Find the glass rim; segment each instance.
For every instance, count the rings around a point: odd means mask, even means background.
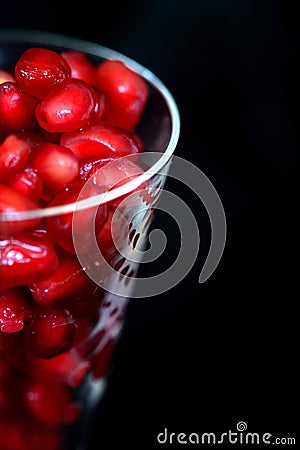
[[[62,47],[68,49],[76,49],[92,56],[107,59],[117,59],[122,61],[129,67],[140,75],[155,89],[161,94],[166,103],[171,119],[171,135],[166,149],[161,153],[159,158],[150,168],[146,169],[144,173],[118,187],[114,188],[107,192],[100,194],[68,204],[35,209],[27,211],[0,213],[0,220],[4,221],[19,220],[25,220],[35,218],[41,218],[63,214],[71,212],[75,210],[78,211],[109,202],[129,193],[161,171],[161,170],[169,161],[173,154],[179,139],[180,127],[180,117],[177,105],[173,96],[161,79],[144,66],[130,57],[110,48],[91,41],[71,36],[58,33],[37,30],[19,29],[0,29],[0,41],[14,43],[27,41],[40,46],[44,45],[50,45]]]

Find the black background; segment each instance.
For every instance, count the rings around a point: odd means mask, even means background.
[[[180,195],[189,204],[199,223],[201,246],[197,262],[186,278],[167,293],[150,299],[132,301],[129,306],[124,334],[117,348],[106,394],[97,413],[90,449],[134,448],[148,449],[164,447],[157,444],[156,437],[166,426],[170,432],[226,432],[243,419],[251,432],[272,433],[274,437],[294,436],[296,431],[296,361],[298,354],[296,340],[298,283],[298,205],[299,93],[299,17],[289,1],[245,0],[169,0],[89,2],[70,3],[54,0],[47,2],[15,2],[6,6],[0,17],[0,26],[53,31],[93,41],[120,51],[137,60],[158,75],[171,91],[178,105],[181,118],[181,133],[176,153],[198,166],[209,178],[218,192],[225,210],[228,228],[226,246],[221,262],[209,280],[199,286],[198,277],[206,256],[210,240],[210,229],[207,215],[200,201],[170,180],[166,187]],[[174,223],[158,212],[152,225],[175,235]],[[172,263],[177,246],[168,245],[162,264]]]

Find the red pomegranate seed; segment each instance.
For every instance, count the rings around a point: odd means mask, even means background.
[[[31,309],[29,305],[29,299],[27,290],[24,288],[18,287],[17,287],[3,291],[0,291],[0,328],[2,332],[11,333],[20,331],[23,327],[26,321],[30,320],[32,314]]]
[[[101,229],[96,238],[99,249],[102,255],[109,264],[115,267],[116,258],[121,251],[122,254],[128,246],[128,223],[126,219],[122,215],[122,213],[113,219],[114,212],[115,212],[113,208],[109,209],[108,218],[105,224]],[[122,257],[121,260],[125,260]],[[120,260],[120,257],[117,258]]]
[[[96,89],[94,89],[95,103],[94,116],[93,114],[92,121],[94,123],[98,123],[102,121],[104,114],[106,101],[106,97],[105,94]]]
[[[117,158],[103,167],[96,173],[93,176],[93,181],[99,188],[101,192],[107,192],[118,187],[119,187],[132,180],[144,173],[143,169],[128,158]],[[146,183],[143,183],[132,191],[110,202],[110,207],[115,208],[129,195],[136,194],[127,201],[126,207],[137,203],[137,193],[140,192],[144,193],[145,189]]]
[[[44,48],[29,48],[19,58],[15,66],[15,76],[18,87],[26,93],[39,99],[43,99],[54,85],[71,76],[71,68],[65,59],[58,52]]]
[[[40,126],[49,132],[70,132],[75,130],[88,124],[94,114],[95,104],[95,98],[93,90],[84,81],[76,79],[66,79],[55,87],[36,107],[36,117]]]
[[[24,168],[29,156],[30,150],[30,145],[25,141],[14,134],[9,134],[0,145],[0,173],[1,183],[6,182]]]
[[[30,336],[28,342],[29,350],[35,355],[42,358],[51,358],[70,349],[75,335],[76,327],[75,321],[69,311],[65,309],[54,309],[38,308],[34,314],[30,328]]]
[[[103,345],[104,346],[100,349],[94,354],[92,358],[93,370],[93,375],[95,379],[98,379],[103,377],[107,374],[111,361],[114,349],[115,349],[116,341],[115,339],[110,339]]]
[[[59,383],[65,383],[69,384],[69,379],[72,378],[72,374],[83,364],[83,360],[73,348],[49,359],[41,358],[35,356],[27,352],[26,357],[25,364],[31,377],[38,379],[48,380]],[[16,334],[9,336],[17,336]],[[1,333],[0,338],[1,340]],[[24,360],[23,365],[24,367]]]
[[[60,143],[61,145],[71,149],[76,156],[80,159],[85,159],[95,157],[104,159],[102,158],[118,157],[138,153],[139,151],[134,137],[131,132],[126,131],[110,125],[93,124],[85,127],[81,130],[63,134]]]
[[[18,192],[24,196],[32,199],[37,202],[41,196],[43,191],[43,185],[42,181],[35,168],[28,167],[17,174],[9,183],[9,187]]]
[[[54,308],[66,307],[75,303],[87,297],[92,296],[93,292],[96,288],[95,284],[92,281],[86,274],[84,269],[80,264],[75,256],[70,254],[64,254],[56,271],[49,277],[29,284],[30,289],[33,297],[38,304]]]
[[[10,364],[12,357],[14,358],[15,353],[18,348],[19,348],[22,341],[23,336],[22,331],[19,333],[8,333],[0,332],[0,358],[4,361],[6,365]]]
[[[97,242],[100,250],[103,255],[108,262],[111,262],[113,257],[116,255],[117,251],[112,235],[112,221],[113,211],[109,211],[107,220],[103,227],[101,229],[97,236]]]
[[[119,187],[132,180],[138,176],[144,173],[143,169],[128,158],[116,158],[107,164],[106,164],[95,174],[93,179],[96,185],[100,187],[101,192],[106,192],[114,188]]]
[[[37,171],[42,180],[44,185],[48,191],[56,193],[69,186],[77,177],[79,173],[79,164],[78,160],[71,150],[56,144],[48,142],[40,145],[32,154],[30,158],[30,163]]]
[[[70,424],[74,424],[79,420],[82,413],[82,410],[80,405],[75,403],[71,403],[71,401],[66,407],[64,411],[64,423],[70,425]]]
[[[0,108],[1,112],[0,119],[0,129],[5,133],[15,132],[21,130],[32,130],[38,127],[35,114],[35,110],[38,100],[21,91],[15,83],[11,82],[6,82],[0,85]]]
[[[36,419],[37,419],[44,425],[51,428],[55,428],[63,426],[64,422],[65,409],[67,408],[71,401],[71,392],[68,388],[61,384],[55,383],[49,383],[45,384],[38,381],[33,381],[28,383],[24,394],[26,403],[29,410]]]
[[[61,54],[68,63],[71,69],[71,77],[73,78],[80,79],[84,81],[89,84],[93,85],[95,80],[95,66],[87,56],[83,52],[71,50],[67,50],[61,53]]]
[[[84,380],[91,370],[93,364],[89,361],[84,361],[80,363],[79,363],[69,375],[67,382],[70,387],[74,389],[78,387]]]
[[[107,207],[105,204],[98,207],[94,207],[88,208],[78,211],[68,213],[49,217],[46,220],[47,229],[55,241],[65,250],[71,253],[75,253],[72,233],[74,214],[76,214],[77,231],[81,232],[81,242],[82,250],[88,250],[94,233],[98,233],[100,229],[103,225],[106,219],[107,213]],[[83,182],[76,182],[70,186],[68,190],[62,191],[49,203],[49,207],[61,205],[66,205],[75,202],[84,198],[91,197],[99,193],[97,187],[90,184],[84,190],[84,194],[80,194],[84,184]]]
[[[98,323],[100,316],[100,306],[102,301],[103,295],[103,291],[100,287],[95,285],[95,289],[92,295],[86,297],[79,302],[69,306],[69,310],[76,321],[77,328],[74,340],[74,347],[76,347],[76,351],[84,358],[86,357],[86,353],[82,351],[82,346],[90,348],[89,339],[90,336],[95,327]]]
[[[6,289],[17,286],[25,285],[37,279],[48,276],[57,269],[59,262],[52,240],[48,237],[46,233],[41,232],[21,233],[17,236],[6,239],[0,241],[1,266],[0,267],[0,289]]]
[[[84,338],[82,333],[82,338],[76,342],[76,337],[75,340],[74,345],[75,345],[78,352],[83,359],[89,359],[100,344],[102,340],[104,340],[108,332],[107,328],[106,330],[102,328],[101,331],[99,328],[98,330],[94,332],[90,325],[90,329],[88,333]],[[81,320],[81,325],[85,322]]]
[[[88,321],[94,325],[98,321],[99,315],[99,309],[103,299],[104,291],[98,286],[94,283],[94,290],[91,295],[86,296],[79,302],[74,303],[74,304],[69,306],[69,309],[72,315],[76,320],[83,319]]]
[[[140,152],[143,152],[145,149],[145,143],[141,136],[136,133],[132,132],[138,148]]]
[[[97,88],[107,94],[107,102],[104,117],[109,123],[129,130],[134,129],[140,120],[149,95],[149,90],[148,86],[142,77],[130,69],[121,61],[112,60],[110,61],[105,61],[99,64],[96,69],[96,79],[95,83]]]
[[[9,187],[4,185],[0,185],[0,236],[11,236],[12,234],[19,233],[27,229],[34,228],[38,226],[40,222],[39,218],[30,219],[26,220],[15,220],[15,216],[10,220],[5,220],[4,214],[23,212],[30,211],[39,207],[32,199],[28,198],[16,191]]]
[[[102,158],[93,157],[95,158],[90,158],[83,160],[80,161],[80,166],[79,170],[80,178],[83,180],[87,180],[100,169],[100,168],[114,160],[114,158]]]

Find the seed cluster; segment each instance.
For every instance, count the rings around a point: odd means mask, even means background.
[[[72,237],[73,212],[49,217],[15,221],[0,221],[0,450],[42,450],[62,450],[62,431],[63,424],[76,422],[80,415],[80,406],[74,401],[73,392],[81,383],[88,372],[99,378],[106,374],[115,341],[113,331],[122,318],[122,311],[112,311],[107,328],[100,330],[95,328],[102,311],[109,306],[100,287],[93,283],[77,259]],[[0,214],[28,211],[76,202],[84,186],[92,176],[94,181],[85,192],[85,197],[104,192],[143,173],[142,168],[132,161],[119,159],[123,156],[138,154],[144,150],[144,142],[135,130],[141,118],[149,96],[149,88],[146,81],[120,61],[109,60],[96,64],[82,52],[67,50],[61,53],[45,48],[27,48],[18,59],[13,70],[0,69]],[[111,217],[119,202],[115,201],[100,206],[97,210],[82,211],[78,219],[85,230],[96,216],[92,230],[105,257],[110,261],[116,254],[111,232]],[[88,252],[90,234],[86,233],[83,245]],[[97,176],[99,168],[103,168],[101,176]]]

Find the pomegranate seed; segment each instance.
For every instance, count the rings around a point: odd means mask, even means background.
[[[70,424],[74,424],[79,420],[82,413],[82,409],[81,409],[80,405],[79,405],[75,403],[69,403],[66,407],[64,411],[64,423],[70,425]]]
[[[40,145],[32,154],[30,158],[30,164],[35,167],[45,186],[48,191],[56,193],[69,186],[77,177],[79,173],[79,164],[78,160],[71,150],[68,149],[56,144],[48,142]]]
[[[86,298],[79,302],[70,306],[69,309],[76,322],[77,328],[74,340],[74,346],[82,358],[86,358],[91,350],[91,346],[94,347],[95,337],[91,335],[100,318],[100,307],[103,296],[103,292],[100,287],[97,287],[91,296]]]
[[[132,180],[138,176],[144,173],[143,169],[128,158],[117,158],[112,160],[109,164],[107,164],[103,167],[95,174],[93,179],[96,185],[101,187],[101,192],[106,192],[114,188],[119,187]]]
[[[84,81],[89,84],[93,85],[95,80],[95,66],[87,56],[83,53],[79,51],[68,50],[61,53],[63,57],[68,63],[71,69],[71,77],[73,78],[80,79]]]
[[[73,378],[73,374],[82,366],[86,366],[84,362],[77,352],[73,348],[49,359],[40,358],[28,353],[26,355],[28,370],[33,378],[46,380],[47,381],[49,380],[58,383],[64,383],[70,385],[69,381]]]
[[[58,52],[44,48],[29,48],[22,54],[16,63],[15,68],[15,74],[16,82],[19,88],[29,95],[42,99],[46,96],[52,87],[63,80],[71,76],[71,68],[65,59]]]
[[[99,207],[94,207],[82,210],[46,218],[46,223],[47,229],[55,241],[65,250],[71,253],[75,253],[75,251],[72,234],[74,214],[76,214],[76,223],[82,225],[77,227],[77,231],[82,231],[81,240],[81,249],[87,251],[90,247],[93,234],[98,232],[106,220],[107,212],[107,206],[104,204]],[[80,194],[84,184],[83,182],[76,182],[70,186],[68,190],[62,191],[49,203],[49,207],[61,205],[64,205],[75,202],[84,198],[91,197],[99,193],[97,187],[90,184],[84,191],[84,194]]]
[[[113,353],[116,343],[115,339],[109,339],[103,346],[103,347],[96,352],[93,356],[92,360],[93,366],[93,375],[95,379],[98,379],[104,377],[107,373],[109,368]]]
[[[127,158],[117,158],[103,167],[96,173],[93,176],[93,181],[99,188],[101,192],[107,192],[118,187],[119,187],[132,180],[144,173],[142,168]],[[130,195],[135,194],[126,204],[127,207],[138,202],[137,198],[138,192],[144,193],[146,184],[143,183],[131,192],[113,200],[110,203],[110,207],[115,208],[127,197]]]
[[[101,229],[97,236],[97,241],[99,248],[101,252],[105,258],[109,263],[111,262],[113,257],[117,254],[117,251],[112,234],[112,221],[113,211],[109,211],[107,220],[103,227]]]
[[[105,110],[104,119],[110,123],[119,127],[130,130],[135,128],[139,121],[144,110],[149,94],[149,90],[148,86],[142,77],[130,69],[121,61],[112,60],[110,61],[105,61],[99,64],[96,69],[96,87],[107,95],[107,102]]]
[[[88,124],[94,114],[95,104],[95,98],[94,93],[87,83],[81,80],[73,79],[66,79],[55,87],[36,107],[36,117],[38,122],[42,128],[49,132],[70,132],[75,130]]]
[[[28,233],[30,232],[6,239],[0,241],[1,264],[0,269],[0,283],[1,289],[6,289],[17,286],[25,285],[37,279],[48,276],[57,269],[59,261],[51,239],[45,233],[39,232]]]
[[[29,305],[29,301],[28,292],[24,288],[17,287],[3,291],[0,291],[0,328],[2,332],[11,333],[20,331],[23,327],[25,322],[31,319],[32,313]]]
[[[138,148],[140,152],[143,152],[145,149],[145,143],[143,139],[142,140],[141,136],[136,133],[132,132],[134,138],[136,142]]]
[[[29,382],[24,394],[27,405],[28,408],[35,418],[39,420],[43,424],[48,427],[53,428],[61,427],[64,423],[64,418],[65,410],[71,401],[71,391],[66,387],[60,384],[52,383],[43,384],[42,382],[36,381],[34,382]]]
[[[138,153],[139,151],[134,136],[130,132],[105,124],[92,124],[85,127],[81,130],[63,134],[60,143],[61,145],[71,149],[76,156],[80,159],[85,159],[95,157],[101,158],[118,157]]]
[[[103,93],[96,89],[94,89],[95,103],[94,116],[93,114],[92,121],[94,123],[98,123],[102,121],[104,114],[106,101],[106,97]]]
[[[19,233],[27,229],[34,228],[38,226],[40,222],[40,219],[16,220],[4,220],[4,216],[2,219],[2,214],[24,212],[36,209],[39,206],[31,199],[26,197],[18,192],[15,191],[11,188],[4,185],[0,185],[0,236],[11,236],[12,234]]]
[[[80,319],[85,319],[94,325],[98,321],[99,315],[99,309],[103,298],[104,292],[100,287],[94,284],[94,290],[91,295],[86,296],[79,302],[74,303],[68,307],[76,321]]]
[[[114,158],[99,158],[95,157],[93,158],[86,159],[80,161],[80,166],[79,170],[80,178],[83,180],[87,180],[100,169],[100,168],[114,160]]]
[[[37,202],[40,198],[42,194],[43,190],[43,185],[42,181],[35,168],[28,167],[17,174],[9,183],[9,187],[18,192],[24,196],[32,199]]]
[[[24,168],[29,156],[30,150],[30,145],[25,141],[14,134],[9,134],[0,145],[0,175],[2,182],[6,182]]]
[[[64,254],[56,271],[51,276],[41,280],[33,282],[29,285],[32,295],[36,302],[42,305],[54,308],[58,308],[68,306],[76,303],[86,297],[91,296],[96,287],[90,278],[86,274],[83,267],[81,266],[76,257],[70,254]]]
[[[22,337],[22,331],[18,333],[8,333],[0,332],[0,356],[1,360],[4,360],[6,365],[7,365],[7,361],[11,362],[11,358],[15,355],[16,350],[20,347],[20,343],[22,342],[23,335]]]
[[[91,370],[93,364],[89,361],[83,361],[75,368],[74,369],[69,375],[67,382],[70,387],[74,389],[80,386],[80,385],[85,379]]]
[[[80,356],[85,359],[90,359],[93,353],[97,348],[102,340],[106,337],[107,331],[103,329],[93,332],[93,328],[91,326],[88,332],[85,336],[81,332],[81,340],[77,343],[75,338],[74,344]],[[88,330],[87,325],[87,321],[80,320],[79,323],[86,326],[86,331]]]
[[[0,121],[0,129],[5,133],[9,133],[21,130],[32,130],[38,127],[35,114],[35,110],[38,100],[23,92],[19,88],[14,82],[6,82],[0,85],[0,108],[1,112]]]
[[[52,309],[38,308],[33,317],[30,329],[30,335],[28,344],[31,352],[35,355],[42,358],[51,358],[70,349],[72,345],[76,329],[76,325],[74,320],[69,311],[65,309]]]

